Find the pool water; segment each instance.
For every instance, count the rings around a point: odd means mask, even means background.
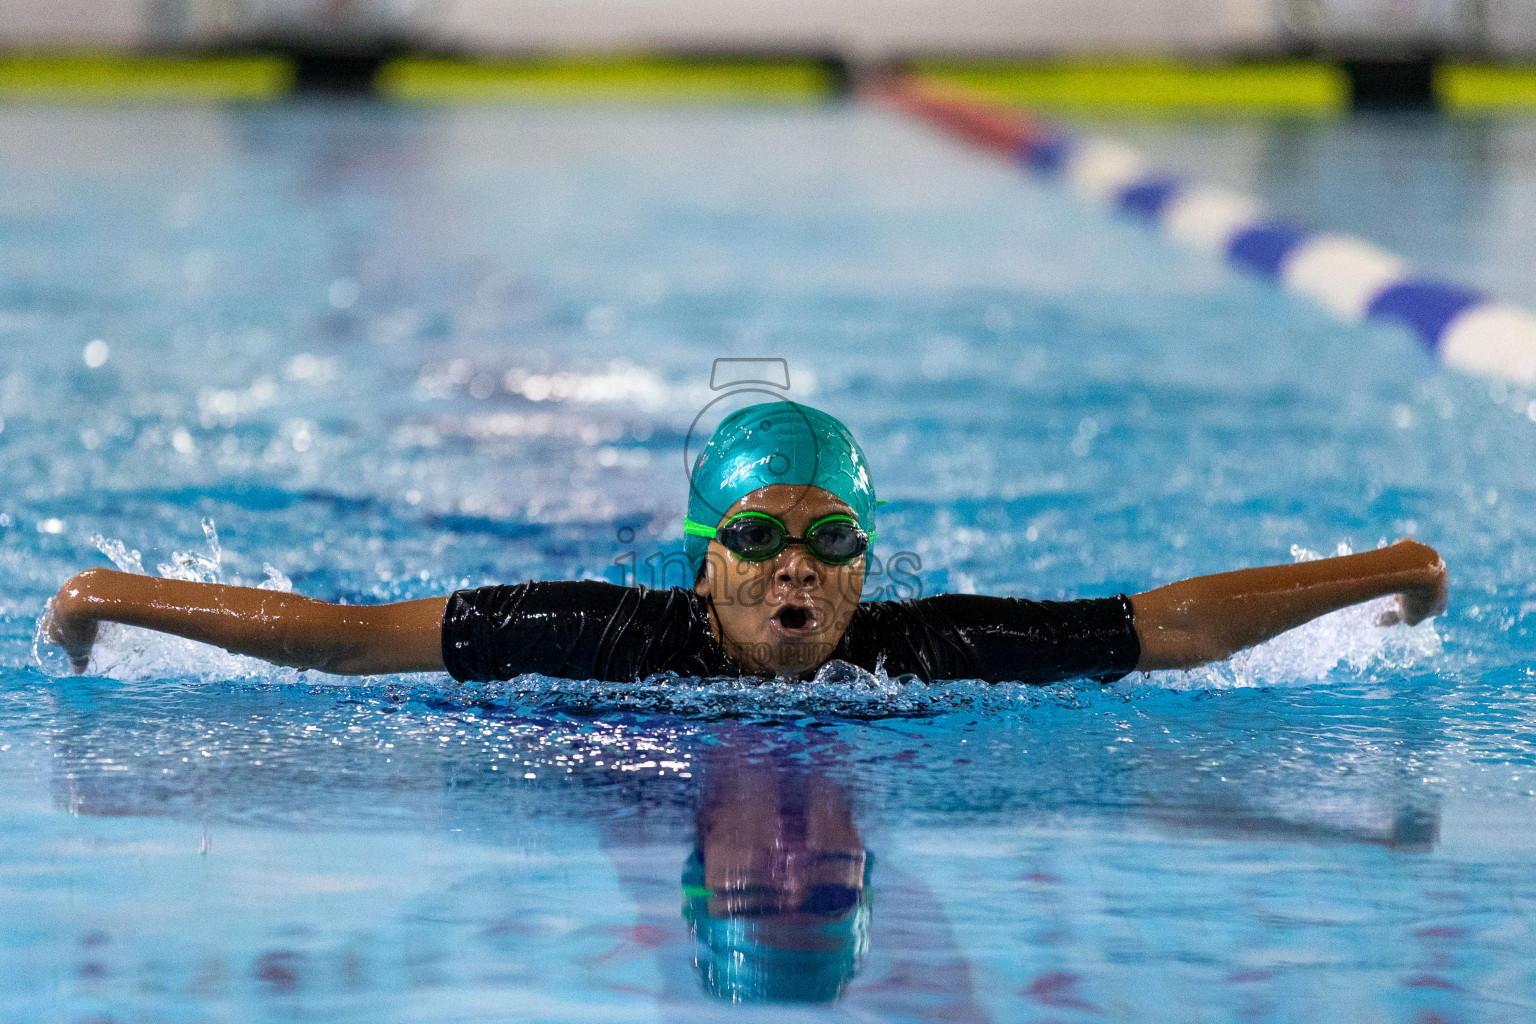
[[[1186,1021],[1519,1022],[1536,1015],[1536,757],[1533,683],[1536,395],[1440,370],[1403,331],[1352,325],[890,115],[861,109],[417,109],[342,103],[249,108],[0,108],[0,936],[4,1021]],[[785,359],[789,393],[844,417],[866,446],[881,497],[879,597],[955,590],[1051,598],[1132,592],[1192,574],[1370,547],[1409,534],[1438,546],[1452,569],[1449,613],[1418,628],[1378,629],[1369,605],[1331,616],[1217,667],[1049,687],[912,682],[831,666],[810,684],[658,679],[617,686],[535,678],[469,687],[432,674],[358,680],[297,673],[129,629],[108,632],[87,675],[72,678],[34,632],[45,601],[79,567],[110,564],[368,603],[530,578],[664,579],[685,502],[684,452],[718,357]],[[1315,158],[1266,169],[1298,129],[1281,122],[1123,124],[1121,137],[1259,192],[1284,211],[1360,234],[1528,302],[1531,225],[1461,195],[1534,194],[1527,125],[1479,121],[1490,158],[1470,162],[1440,122],[1339,121],[1305,128]],[[772,849],[827,851],[845,873],[815,898],[857,900],[846,915],[731,918],[700,896],[702,869]],[[1370,155],[1411,183],[1398,203],[1336,204],[1371,173],[1374,196],[1396,187]],[[707,837],[733,829],[755,841],[721,848]]]

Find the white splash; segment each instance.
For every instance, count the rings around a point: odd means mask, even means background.
[[[172,678],[193,678],[206,680],[259,677],[274,682],[339,680],[343,677],[278,668],[259,659],[236,655],[212,646],[142,628],[113,623],[102,623],[86,671],[90,674],[127,681]],[[205,518],[202,523],[207,552],[173,552],[169,560],[156,566],[161,577],[203,583],[244,584],[239,578],[224,578],[223,549],[213,520]],[[53,678],[73,673],[62,650],[46,640],[47,623],[53,606],[50,599],[34,633],[33,656],[40,669]],[[95,535],[92,541],[119,571],[145,575],[140,551],[127,549],[122,541]],[[255,585],[260,589],[289,593],[294,589],[291,580],[277,568],[266,563],[264,581]]]
[[[209,549],[209,555],[205,556],[194,552],[173,552],[170,562],[158,564],[157,570],[164,578],[206,583],[222,583],[222,549],[214,523],[210,518],[203,518],[202,527]]]
[[[119,571],[137,574],[145,574],[140,552],[136,550],[128,550],[123,542],[119,540],[106,538],[99,533],[92,536],[93,543],[102,554],[109,559]]]
[[[256,585],[256,588],[266,590],[284,593],[293,593],[293,584],[291,579],[271,564],[265,562],[263,568],[266,579],[262,582]]]
[[[1412,627],[1403,625],[1379,626],[1382,615],[1396,607],[1396,598],[1388,596],[1332,612],[1238,654],[1225,661],[1187,671],[1162,671],[1145,674],[1144,682],[1172,689],[1194,689],[1302,685],[1324,680],[1342,667],[1356,674],[1395,676],[1442,654],[1442,641],[1431,619]],[[1295,545],[1290,551],[1297,562],[1316,560],[1324,556]],[[1349,545],[1340,543],[1334,555],[1352,554]]]
[[[913,718],[957,712],[996,714],[1024,711],[1047,704],[1077,706],[1098,687],[1082,690],[1069,683],[1045,687],[1014,683],[995,684],[972,680],[925,683],[912,676],[890,677],[881,667],[872,672],[838,660],[823,665],[810,680],[743,678],[686,679],[668,674],[628,683],[576,681],[529,674],[509,681],[442,687],[432,695],[442,699],[501,704],[526,711],[583,708],[590,710],[660,712],[695,718],[796,719],[827,716],[851,719]]]

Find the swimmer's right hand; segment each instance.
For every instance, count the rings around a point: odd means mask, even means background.
[[[81,674],[86,670],[99,629],[99,621],[85,612],[83,599],[90,582],[89,576],[94,570],[87,570],[70,579],[49,602],[45,614],[45,634],[48,640],[64,649],[74,673]]]

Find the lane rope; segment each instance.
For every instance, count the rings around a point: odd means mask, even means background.
[[[1389,321],[1407,327],[1439,360],[1458,369],[1527,385],[1536,384],[1536,315],[1472,288],[1416,274],[1405,259],[1363,240],[1343,234],[1313,230],[1267,215],[1255,198],[1161,173],[1138,150],[1111,140],[1074,135],[1028,113],[978,98],[963,87],[911,74],[883,79],[866,86],[865,94],[875,102],[928,122],[1049,178],[1061,180],[1081,197],[1154,224],[1183,244],[1224,256],[1228,262],[1313,300],[1348,322]]]

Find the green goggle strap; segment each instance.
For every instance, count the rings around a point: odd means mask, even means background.
[[[685,534],[699,536],[714,539],[717,537],[718,532],[717,528],[708,526],[696,522],[686,517],[684,523]]]

